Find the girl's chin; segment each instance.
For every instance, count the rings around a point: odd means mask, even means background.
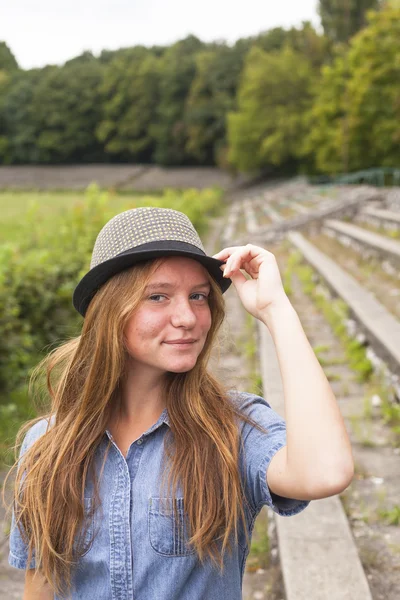
[[[195,366],[196,362],[196,361],[189,361],[184,364],[179,364],[171,365],[168,369],[169,372],[180,373],[186,372],[190,370]]]

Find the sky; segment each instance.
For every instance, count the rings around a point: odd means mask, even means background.
[[[320,21],[317,11],[318,0],[200,0],[62,0],[0,0],[0,41],[5,41],[15,56],[21,69],[41,67],[50,64],[61,64],[89,49],[97,57],[103,49],[111,50],[142,44],[147,46],[156,45],[168,45],[192,33],[204,41],[223,40],[232,43],[242,37],[247,37],[277,26],[287,28],[301,25],[302,21],[310,20],[319,31]]]

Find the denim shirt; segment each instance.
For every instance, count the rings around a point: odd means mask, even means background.
[[[157,422],[130,445],[126,459],[115,443],[110,432],[106,430],[96,453],[96,473],[99,471],[108,441],[112,441],[100,485],[102,515],[97,510],[89,526],[88,539],[95,537],[72,576],[72,600],[87,600],[92,597],[98,600],[242,600],[242,581],[248,552],[243,527],[239,524],[239,541],[231,555],[225,553],[223,574],[207,559],[203,566],[197,558],[194,550],[186,544],[189,534],[184,516],[184,499],[178,485],[177,500],[179,523],[174,523],[172,498],[160,499],[159,494],[164,437],[169,425],[167,409],[164,409]],[[305,509],[310,502],[285,498],[271,494],[266,481],[267,469],[274,454],[287,443],[285,422],[263,398],[247,392],[238,392],[240,405],[246,413],[268,430],[267,435],[240,420],[246,461],[241,450],[239,462],[241,479],[246,475],[245,493],[252,509],[246,509],[246,525],[251,539],[254,522],[262,507],[266,505],[281,516],[292,516]],[[11,566],[21,569],[27,569],[27,550],[15,523],[13,511],[9,542],[10,548],[8,561]],[[39,437],[47,431],[48,420],[42,419],[27,432],[19,456]],[[85,487],[85,507],[89,510],[92,500],[90,483]],[[34,557],[28,568],[35,568]],[[63,599],[54,595],[55,600]]]

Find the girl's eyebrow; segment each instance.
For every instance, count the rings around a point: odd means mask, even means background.
[[[166,282],[157,282],[152,284],[151,284],[146,287],[146,291],[150,291],[156,289],[175,289],[176,285]],[[202,282],[202,283],[194,285],[193,288],[209,288],[211,287],[209,282]]]

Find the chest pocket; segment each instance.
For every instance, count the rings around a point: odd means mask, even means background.
[[[94,530],[94,523],[93,504],[93,497],[84,497],[85,520],[81,532],[78,536],[74,547],[78,549],[78,543],[82,548],[83,554],[82,552],[81,556],[85,556],[89,551],[92,545],[92,541]],[[84,535],[83,533],[84,528],[88,528]]]
[[[149,498],[148,515],[148,524],[149,540],[152,547],[158,554],[170,556],[187,556],[195,553],[195,549],[188,545],[188,541],[191,535],[189,531],[188,518],[184,510],[184,498],[175,498],[177,513],[177,518],[175,518],[173,507],[173,498],[165,498],[154,497]]]

